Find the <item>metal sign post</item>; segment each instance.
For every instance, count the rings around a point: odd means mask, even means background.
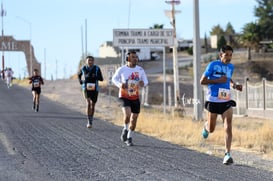
[[[172,5],[172,9],[169,14],[168,11],[165,11],[165,13],[171,20],[171,24],[173,27],[173,35],[174,41],[173,50],[173,66],[174,84],[174,98],[175,107],[177,108],[179,105],[178,101],[180,101],[180,96],[179,79],[179,69],[178,64],[177,45],[176,27],[176,22],[175,15],[176,13],[180,13],[180,11],[176,11],[175,9],[175,5],[179,5],[180,4],[180,0],[167,0],[166,3]]]
[[[165,115],[166,112],[166,65],[165,61],[166,62],[165,47],[162,48],[163,52],[163,80],[164,78],[163,85],[163,111]]]
[[[111,105],[111,92],[113,83],[112,82],[112,77],[114,73],[114,69],[110,68],[109,67],[107,72],[108,72],[107,82],[108,84],[108,91],[109,101],[109,105]]]

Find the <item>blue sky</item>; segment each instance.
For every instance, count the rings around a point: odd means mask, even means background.
[[[85,36],[85,20],[87,20],[87,51],[94,56],[98,56],[99,46],[106,41],[112,41],[113,37],[112,33],[114,28],[148,28],[156,24],[164,24],[164,28],[172,28],[170,21],[165,15],[164,10],[171,10],[171,5],[166,4],[164,0],[65,0],[2,0],[4,7],[7,13],[3,20],[5,35],[11,35],[18,40],[31,40],[34,50],[35,56],[42,65],[42,75],[49,79],[53,76],[53,78],[66,78],[77,72],[79,60],[82,54],[82,46],[81,29],[83,29]],[[251,22],[255,21],[254,12],[254,6],[257,6],[257,2],[253,0],[199,0],[200,36],[204,38],[205,32],[209,37],[209,33],[212,27],[219,24],[224,28],[229,21],[232,24],[236,32],[240,32],[245,24]],[[181,4],[176,6],[176,10],[182,11],[176,17],[177,34],[179,38],[188,39],[192,39],[193,33],[193,0],[181,0]],[[5,52],[5,65],[13,68],[16,76],[27,76],[25,58],[22,52]]]

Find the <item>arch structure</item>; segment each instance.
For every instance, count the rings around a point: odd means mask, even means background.
[[[3,52],[10,51],[20,51],[24,53],[25,55],[26,60],[27,68],[29,75],[32,75],[33,69],[39,69],[37,70],[41,71],[41,65],[37,60],[34,54],[34,49],[32,45],[31,44],[30,40],[16,40],[12,37],[14,36],[3,36],[0,38],[1,42],[0,47],[0,51],[5,51]]]

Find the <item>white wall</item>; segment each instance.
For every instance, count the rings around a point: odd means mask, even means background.
[[[99,57],[101,58],[112,57],[116,57],[114,58],[118,57],[118,54],[117,53],[112,46],[110,46],[106,43],[105,43],[99,47]]]

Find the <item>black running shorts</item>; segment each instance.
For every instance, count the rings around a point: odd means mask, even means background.
[[[212,102],[206,101],[205,103],[205,107],[209,112],[213,113],[222,114],[231,107],[236,107],[236,102],[232,100],[225,102]]]
[[[139,99],[135,100],[131,100],[124,98],[120,98],[120,99],[122,102],[122,107],[129,107],[131,108],[131,112],[134,113],[138,114],[139,112],[140,114],[140,103]]]
[[[86,99],[90,98],[93,103],[96,103],[97,101],[98,95],[98,91],[93,91],[83,90],[83,95],[85,99]]]
[[[41,87],[36,87],[34,88],[33,86],[32,91],[33,91],[37,93],[38,94],[42,93],[41,92]]]

